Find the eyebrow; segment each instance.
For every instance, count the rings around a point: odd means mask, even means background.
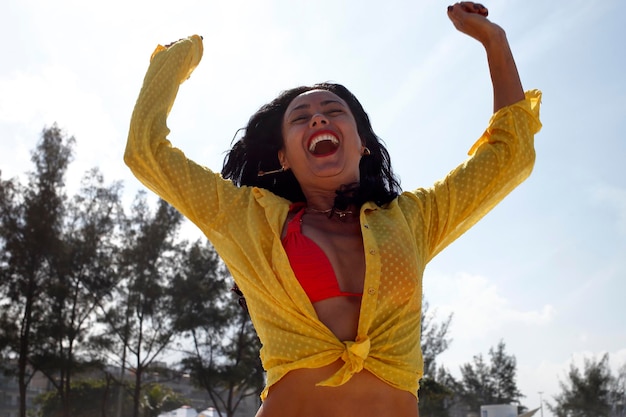
[[[321,106],[325,106],[334,103],[342,105],[344,107],[346,107],[346,105],[340,101],[339,100],[329,99],[330,100],[325,100],[320,103]],[[289,113],[291,113],[295,111],[307,108],[310,108],[310,104],[306,103],[302,103],[304,104],[299,105],[292,109],[291,109]]]

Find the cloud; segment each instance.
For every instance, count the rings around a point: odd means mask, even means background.
[[[82,173],[94,166],[99,166],[104,169],[116,171],[115,164],[109,162],[121,160],[121,150],[111,147],[112,140],[123,136],[122,132],[118,131],[105,108],[95,85],[82,82],[71,68],[59,65],[44,66],[40,71],[17,71],[0,79],[0,91],[4,91],[0,98],[0,121],[4,129],[15,127],[15,136],[13,140],[15,147],[33,149],[42,129],[55,123],[64,130],[66,135],[75,137],[77,141],[75,162],[70,166],[70,171],[76,171],[77,175],[68,174],[69,186],[77,186]],[[6,170],[10,176],[21,174],[30,167],[23,167],[23,160],[16,159],[13,153],[13,161],[6,161]],[[27,130],[19,129],[20,126],[30,126]]]
[[[611,366],[611,368],[616,370],[622,367],[626,367],[626,348],[610,353],[609,360],[609,362]]]
[[[526,310],[518,308],[499,292],[498,287],[483,276],[460,272],[451,277],[441,276],[429,276],[425,288],[425,297],[437,306],[438,310],[446,314],[454,313],[451,332],[455,338],[468,340],[484,338],[487,334],[496,332],[503,329],[521,325],[526,326],[540,325],[544,326],[552,322],[555,315],[555,310],[553,306],[548,304],[537,310]]]

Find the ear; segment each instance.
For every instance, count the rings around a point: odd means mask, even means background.
[[[280,163],[281,167],[285,170],[289,169],[289,165],[286,157],[284,149],[280,149],[282,150],[279,150],[277,155]]]
[[[371,151],[369,149],[366,145],[365,141],[362,141],[361,150],[361,156],[367,156],[371,155]]]

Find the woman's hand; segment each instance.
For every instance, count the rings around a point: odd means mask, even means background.
[[[457,30],[470,36],[485,45],[495,39],[501,38],[504,32],[502,28],[487,19],[488,13],[488,9],[481,4],[472,2],[460,2],[448,7],[448,16]]]
[[[165,47],[166,49],[181,41],[183,41],[187,39],[188,38],[182,38],[180,39],[172,42],[168,44],[164,45],[164,49]],[[200,39],[203,40],[203,36],[200,35]]]
[[[186,38],[182,38],[176,41],[171,42],[165,45],[159,44],[153,52],[150,58],[151,63],[157,56],[166,51],[174,50],[178,49],[179,46],[188,51],[188,47],[183,46],[185,45],[190,46],[196,49],[195,54],[194,54],[197,58],[197,62],[193,66],[192,70],[187,74],[189,75],[195,66],[198,65],[203,53],[203,47],[202,43],[203,37],[199,35],[193,35]],[[182,52],[182,54],[186,54],[186,52]]]

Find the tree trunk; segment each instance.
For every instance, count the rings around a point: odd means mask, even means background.
[[[139,417],[140,404],[141,392],[141,378],[142,370],[139,366],[136,371],[135,378],[135,383],[133,401],[133,417]]]
[[[22,319],[18,363],[18,376],[19,398],[19,417],[26,417],[27,389],[30,379],[26,377],[28,363],[29,347],[32,317],[32,305],[34,297],[34,293],[32,280],[30,280],[29,284],[28,294],[26,298],[26,304],[24,310],[24,315]]]

